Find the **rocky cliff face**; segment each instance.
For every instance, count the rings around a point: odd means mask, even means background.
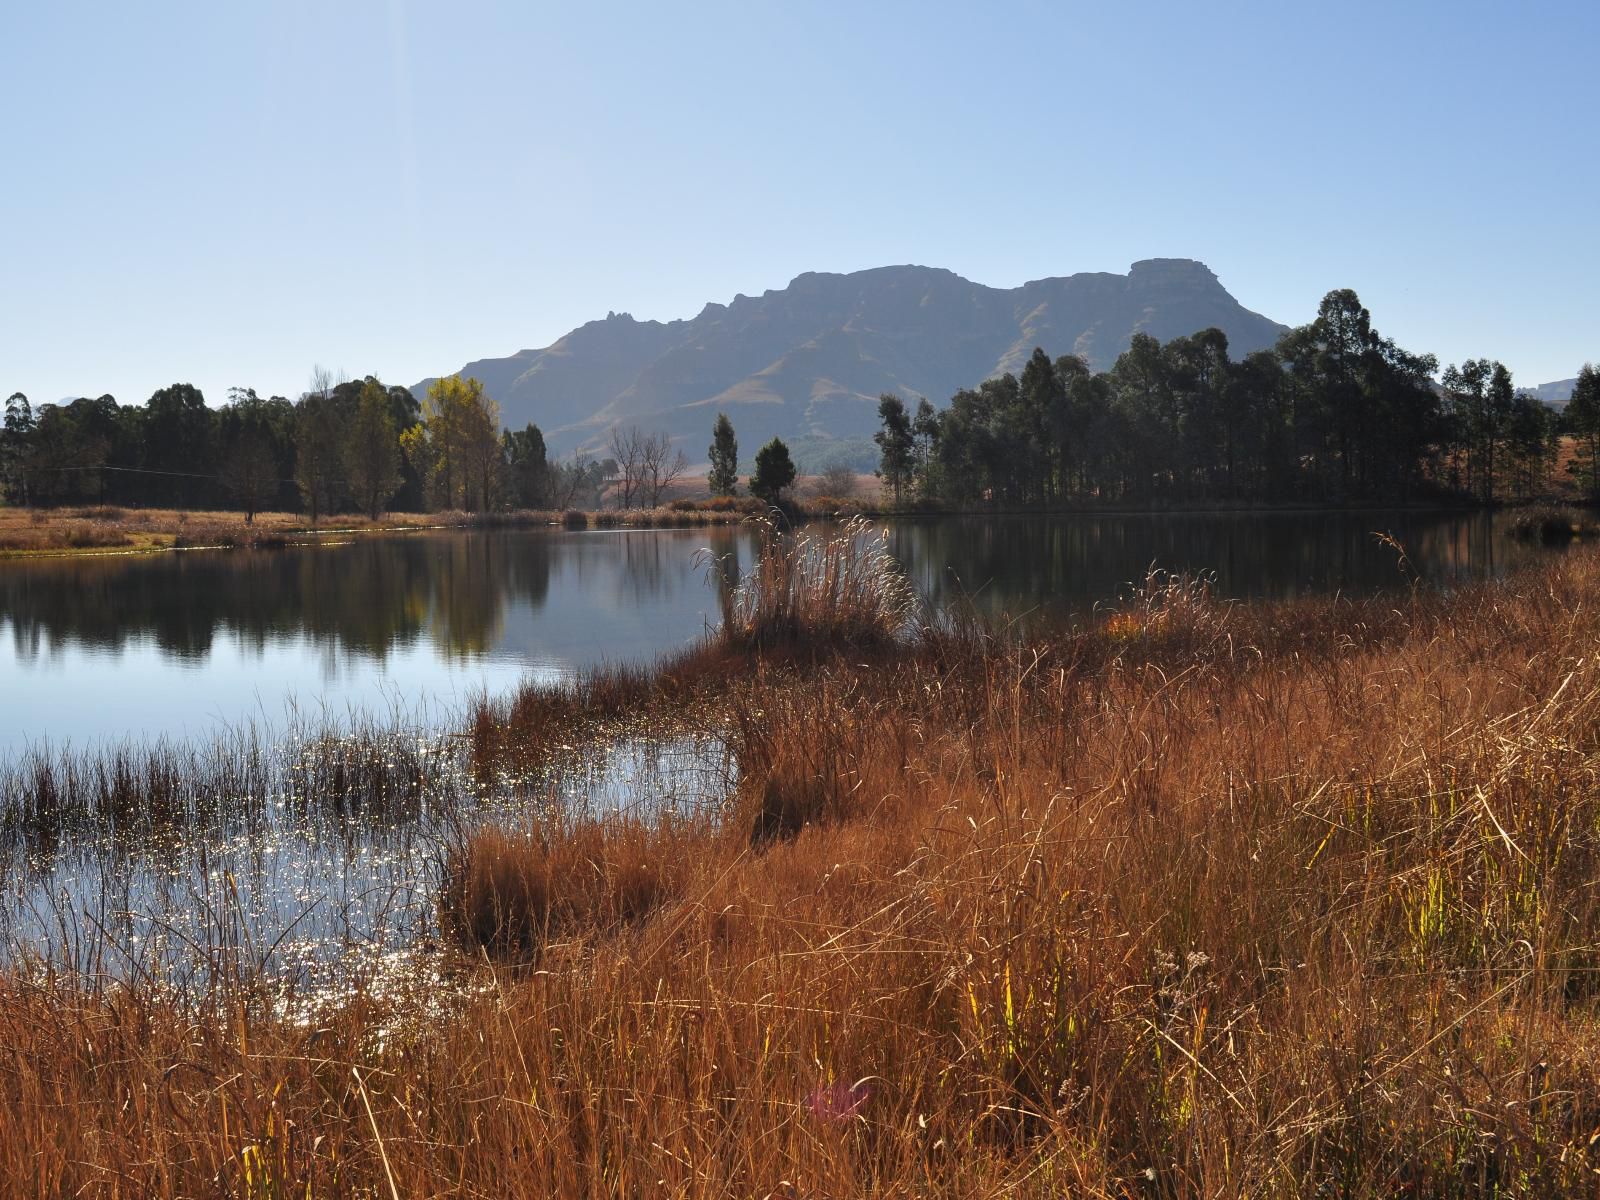
[[[886,267],[845,274],[805,273],[782,289],[707,305],[696,318],[665,323],[636,321],[624,314],[585,324],[544,349],[466,364],[461,373],[477,376],[497,401],[508,427],[537,422],[555,452],[600,442],[618,421],[670,432],[697,458],[717,411],[727,411],[747,449],[775,436],[826,440],[863,437],[875,429],[877,397],[885,391],[942,404],[958,389],[1021,367],[1036,345],[1053,355],[1079,353],[1097,370],[1108,369],[1138,331],[1166,340],[1215,325],[1227,334],[1235,357],[1272,345],[1284,327],[1241,306],[1203,263],[1182,259],[1152,259],[1134,263],[1128,274],[1090,273],[1037,280],[1013,289],[988,288],[941,269],[913,266]]]

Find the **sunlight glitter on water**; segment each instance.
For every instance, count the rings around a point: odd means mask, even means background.
[[[487,787],[470,780],[447,744],[424,742],[406,751],[436,763],[419,792],[391,809],[330,811],[287,789],[182,837],[155,829],[146,835],[59,829],[25,835],[14,821],[0,862],[7,884],[0,901],[0,961],[68,969],[90,976],[161,981],[194,990],[222,971],[270,978],[298,992],[322,992],[396,952],[432,952],[437,939],[436,892],[449,844],[485,824],[516,825],[554,809],[575,816],[701,811],[723,804],[738,776],[725,742],[714,735],[661,737],[630,736],[555,749],[538,769],[522,777],[503,776]],[[293,781],[306,756],[289,753],[284,775]]]

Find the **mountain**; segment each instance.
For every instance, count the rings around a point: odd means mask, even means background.
[[[1563,409],[1570,399],[1577,380],[1576,377],[1547,383],[1530,388],[1521,388],[1520,391],[1535,398],[1552,407]]]
[[[1036,345],[1052,355],[1079,353],[1097,370],[1108,369],[1138,331],[1165,341],[1216,325],[1228,335],[1234,357],[1271,346],[1286,327],[1242,307],[1203,263],[1182,259],[1152,259],[1134,263],[1128,274],[1086,273],[1037,280],[1012,289],[990,288],[936,267],[892,266],[845,274],[805,273],[781,289],[707,305],[694,319],[644,323],[617,312],[577,328],[548,347],[465,364],[460,373],[479,377],[510,427],[539,424],[553,452],[600,447],[617,423],[668,431],[698,461],[718,411],[728,412],[746,454],[774,435],[811,444],[868,437],[877,428],[877,399],[883,391],[944,404],[955,391],[1007,371],[1019,371]],[[415,387],[419,397],[432,379]]]

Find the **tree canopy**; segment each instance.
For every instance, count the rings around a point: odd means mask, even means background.
[[[763,446],[758,452],[755,459],[755,470],[750,479],[749,486],[751,494],[769,504],[776,505],[782,500],[784,491],[794,484],[797,473],[787,445],[780,439],[775,437]]]

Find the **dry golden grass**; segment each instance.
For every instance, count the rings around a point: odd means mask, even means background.
[[[111,551],[129,552],[192,548],[267,548],[315,536],[438,528],[538,527],[564,525],[570,529],[599,528],[687,528],[740,522],[750,510],[714,506],[666,507],[644,510],[560,513],[544,511],[389,513],[374,521],[361,514],[335,514],[322,517],[313,527],[303,513],[259,512],[248,525],[240,512],[124,508],[105,506],[53,509],[0,507],[0,557]]]
[[[56,509],[0,507],[0,555],[101,550],[130,551],[209,547],[239,547],[282,544],[286,539],[309,532],[311,528],[304,514],[273,512],[258,513],[249,525],[241,512],[122,508],[114,505]],[[388,514],[375,523],[360,515],[341,514],[321,519],[315,529],[319,533],[417,528],[437,524],[442,519],[433,514]]]
[[[1600,921],[1593,887],[1600,868],[1600,553],[1581,548],[1503,583],[1362,602],[1227,606],[1186,581],[1164,581],[1092,626],[1022,643],[948,624],[879,651],[776,661],[719,648],[655,676],[594,680],[566,699],[535,689],[486,714],[473,742],[483,770],[596,714],[693,703],[727,721],[742,773],[733,809],[723,821],[541,820],[460,840],[447,863],[442,926],[480,962],[460,989],[419,980],[415,997],[353,990],[304,1023],[277,1016],[248,977],[197,997],[68,977],[0,977],[0,1192],[31,1195],[902,1196],[1569,1196],[1600,1191]]]
[[[858,517],[818,531],[786,531],[770,518],[753,519],[760,541],[755,565],[741,581],[727,581],[733,586],[722,629],[722,641],[732,649],[768,651],[796,647],[816,647],[826,652],[891,645],[901,634],[915,609],[915,597],[900,567],[887,550],[886,535]]]

